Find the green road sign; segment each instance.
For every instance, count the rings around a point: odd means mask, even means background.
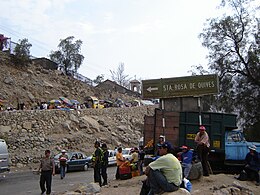
[[[219,87],[218,76],[216,75],[199,75],[197,76],[179,77],[171,78],[167,78],[148,80],[143,80],[142,83],[142,90],[143,98],[147,99],[148,98],[165,98],[176,97],[193,96],[197,96],[213,94],[217,94],[219,91]]]

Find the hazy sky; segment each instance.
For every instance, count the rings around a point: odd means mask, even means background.
[[[82,50],[85,59],[79,71],[82,74],[92,79],[96,78],[97,75],[104,74],[106,78],[111,78],[110,70],[116,70],[120,62],[125,63],[125,73],[133,78],[152,79],[183,76],[191,75],[187,72],[190,70],[192,65],[202,65],[207,66],[207,59],[206,61],[207,50],[202,46],[198,36],[202,31],[203,25],[207,18],[215,17],[218,11],[216,7],[221,2],[217,0],[103,0],[1,0],[0,27],[0,32],[6,36],[11,37],[12,41],[16,42],[20,39],[27,38],[32,45],[31,54],[36,57],[48,57],[51,50],[57,50],[57,46],[61,39],[72,36],[83,41]]]

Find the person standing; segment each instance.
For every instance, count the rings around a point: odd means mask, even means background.
[[[145,154],[144,147],[142,146],[140,146],[139,151],[139,161],[138,166],[140,175],[143,175],[144,174],[143,169]]]
[[[93,155],[92,159],[94,170],[94,181],[95,183],[99,183],[100,187],[102,185],[101,182],[101,171],[102,155],[102,151],[100,147],[100,142],[97,141],[94,143],[95,151]]]
[[[68,157],[66,153],[66,150],[62,150],[62,154],[59,156],[60,170],[60,176],[62,180],[65,176],[66,169]]]
[[[116,157],[117,167],[116,174],[116,178],[117,180],[120,179],[119,172],[119,168],[125,161],[125,160],[122,154],[122,147],[119,147],[117,150]]]
[[[41,159],[39,168],[38,170],[41,174],[40,178],[40,182],[41,194],[44,194],[45,192],[46,191],[46,194],[46,195],[50,195],[51,191],[52,176],[56,175],[55,174],[55,167],[54,160],[50,158],[50,150],[45,150],[45,157]],[[46,187],[45,189],[45,184],[46,182]],[[47,192],[46,189],[46,188],[47,188]]]
[[[197,148],[198,154],[202,164],[203,170],[203,176],[209,176],[209,167],[208,156],[210,149],[210,142],[208,134],[207,134],[205,126],[200,126],[199,128],[199,132],[196,134],[195,141],[197,144]]]
[[[132,165],[132,171],[137,171],[135,170],[139,171],[138,165],[139,159],[139,151],[137,147],[134,147],[132,153],[132,160],[131,158],[130,162]]]
[[[108,178],[107,174],[108,160],[109,153],[107,149],[107,146],[104,142],[101,147],[101,148],[103,152],[103,158],[101,168],[101,175],[103,179],[102,187],[103,186],[108,185],[107,178]]]

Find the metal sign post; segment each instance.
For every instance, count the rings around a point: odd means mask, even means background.
[[[164,105],[165,107],[164,103],[164,99],[162,99],[162,109],[163,113],[162,122],[163,131],[164,141],[165,139],[165,121],[164,112],[165,108]]]
[[[201,97],[198,97],[198,101],[199,115],[199,124],[201,127],[202,123],[201,110]]]

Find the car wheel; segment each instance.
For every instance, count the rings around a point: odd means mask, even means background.
[[[86,163],[83,168],[84,171],[87,171],[89,167],[88,163],[87,165]]]

